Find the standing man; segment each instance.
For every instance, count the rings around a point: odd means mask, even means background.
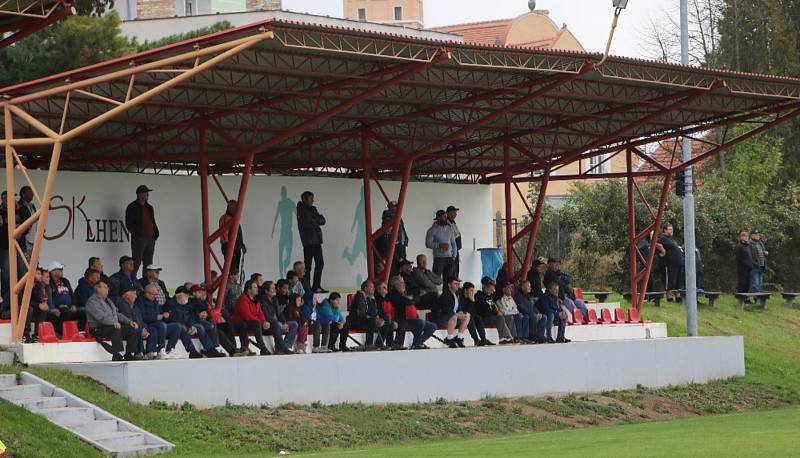
[[[749,242],[750,236],[747,231],[741,231],[739,235],[739,242],[735,249],[735,256],[737,272],[737,293],[748,293],[750,288],[750,272],[753,268],[753,260]]]
[[[314,204],[314,194],[309,191],[304,191],[301,196],[301,201],[297,203],[297,207],[296,211],[298,228],[304,252],[304,261],[307,271],[305,276],[308,281],[313,266],[313,281],[311,290],[315,293],[328,293],[321,286],[321,277],[324,266],[322,247],[323,240],[322,235],[321,226],[325,225],[326,221],[324,216],[320,214]]]
[[[144,185],[139,185],[136,190],[137,199],[128,205],[125,215],[125,222],[127,229],[130,232],[132,256],[134,263],[133,275],[138,276],[139,267],[143,264],[146,266],[152,264],[156,240],[158,239],[159,233],[154,214],[154,208],[148,203],[149,193],[153,190]]]
[[[8,307],[9,291],[9,248],[7,234],[7,223],[6,225],[7,211],[6,201],[7,197],[7,192],[3,191],[2,196],[2,202],[0,202],[0,297],[2,300],[2,306],[0,306],[0,311],[4,311],[5,308]]]
[[[680,289],[680,273],[682,269],[684,260],[683,252],[678,244],[673,238],[674,230],[672,223],[665,223],[662,229],[662,233],[658,239],[658,243],[662,245],[664,250],[661,260],[664,271],[664,282],[667,300],[672,301],[674,297],[674,291]]]
[[[752,269],[750,271],[750,292],[757,293],[761,292],[763,287],[763,276],[766,270],[766,261],[769,253],[765,248],[763,241],[761,239],[761,233],[757,228],[751,232],[749,246],[753,263]]]
[[[433,250],[434,259],[432,270],[442,278],[448,278],[453,276],[454,267],[457,250],[457,243],[454,228],[449,224],[447,214],[444,210],[437,210],[433,225],[428,230],[426,234],[426,247]]]
[[[456,241],[455,248],[455,253],[452,276],[458,277],[460,270],[460,255],[459,253],[462,248],[462,239],[460,231],[455,221],[460,209],[450,204],[446,210],[448,223],[452,228],[454,232]]]
[[[219,218],[219,227],[222,228],[230,224],[230,229],[222,232],[220,239],[221,248],[223,257],[225,256],[230,240],[234,237],[233,222],[235,216],[237,204],[237,200],[229,200],[227,205],[226,212]],[[242,254],[247,252],[243,239],[243,234],[241,225],[240,223],[238,230],[233,250],[231,266],[236,268],[237,272],[240,272]]]
[[[20,190],[20,197],[18,211],[18,224],[24,222],[36,213],[36,208],[32,201],[34,196],[31,186],[23,186]],[[20,243],[28,260],[30,260],[38,224],[37,222],[34,222],[22,236]],[[22,270],[23,274],[27,270]]]

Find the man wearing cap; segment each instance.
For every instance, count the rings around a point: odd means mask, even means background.
[[[144,185],[139,185],[136,190],[137,198],[126,207],[125,220],[126,227],[130,234],[132,257],[134,262],[133,275],[136,276],[139,270],[140,265],[144,264],[146,266],[153,263],[155,244],[159,236],[159,230],[155,219],[153,207],[148,203],[149,193],[153,190]]]
[[[109,286],[110,288],[109,297],[115,300],[121,296],[121,292],[131,287],[135,289],[139,295],[143,290],[143,286],[136,278],[134,271],[135,263],[132,257],[125,255],[119,259],[119,264],[120,270],[114,274],[109,279]]]
[[[546,258],[540,257],[534,260],[532,267],[527,274],[527,279],[531,287],[531,293],[534,299],[537,300],[541,298],[543,294],[542,280],[541,276],[547,267]]]
[[[462,248],[462,240],[461,233],[456,223],[456,218],[460,209],[452,205],[449,205],[446,210],[448,224],[452,227],[455,234],[455,238],[456,242],[455,247],[455,254],[452,275],[456,277],[460,274],[460,251]]]
[[[391,271],[391,275],[396,275],[399,269],[399,260],[407,259],[407,248],[409,240],[405,227],[404,222],[401,217],[399,231],[395,246],[395,250],[393,258],[394,260]],[[389,244],[391,237],[391,231],[386,231],[380,238],[375,241],[375,248],[384,260],[388,255]],[[382,226],[390,225],[395,217],[397,209],[397,202],[392,201],[387,204],[387,209],[382,212]]]
[[[135,359],[134,354],[137,348],[139,339],[137,329],[138,325],[125,316],[118,313],[117,308],[108,296],[110,287],[100,279],[94,286],[95,293],[87,302],[86,313],[91,335],[96,338],[103,348],[112,354],[112,361],[131,361]],[[110,346],[99,339],[110,338],[112,342]],[[127,342],[124,348],[122,343],[123,339]],[[122,351],[126,352],[123,358]]]
[[[761,292],[763,285],[763,277],[766,270],[766,264],[769,253],[765,248],[765,246],[761,238],[761,234],[760,230],[756,229],[751,232],[749,246],[753,262],[753,266],[750,272],[750,292],[755,293]]]
[[[470,314],[463,311],[461,307],[459,293],[460,283],[460,279],[456,278],[448,278],[445,283],[445,287],[442,294],[439,299],[438,306],[433,310],[434,314],[434,319],[437,325],[447,327],[447,336],[443,342],[451,348],[465,348],[463,340],[470,321]]]
[[[447,213],[443,210],[437,210],[433,225],[428,229],[426,236],[426,247],[433,250],[434,259],[432,271],[444,278],[453,276],[455,257],[457,253],[457,249],[456,234],[454,228],[448,223]]]
[[[144,273],[145,275],[139,280],[141,285],[146,288],[150,284],[157,286],[155,302],[160,306],[164,306],[170,298],[169,293],[164,282],[159,279],[162,268],[154,264],[150,264],[145,269]]]
[[[167,325],[167,335],[168,341],[164,358],[169,359],[177,358],[177,354],[173,350],[179,339],[192,359],[202,357],[196,349],[192,340],[193,336],[198,338],[203,348],[203,355],[210,357],[220,357],[225,356],[216,350],[216,346],[210,334],[214,329],[214,325],[206,321],[195,313],[195,309],[189,298],[190,292],[185,286],[179,286],[175,292],[175,297],[169,300],[165,309]]]
[[[135,353],[137,357],[144,358],[144,340],[151,340],[156,341],[155,337],[151,337],[149,332],[144,322],[142,311],[137,302],[137,291],[131,287],[127,287],[122,293],[121,297],[113,302],[117,308],[119,314],[128,318],[132,323],[136,323],[135,331],[138,339],[137,347]]]
[[[74,293],[69,280],[63,277],[63,273],[64,265],[56,260],[48,264],[48,270],[50,273],[50,281],[49,288],[51,297],[50,306],[50,321],[52,321],[56,332],[61,332],[63,321],[79,320],[79,329],[85,325],[85,308],[78,308]]]
[[[565,334],[566,324],[568,320],[568,314],[561,306],[559,295],[559,287],[558,283],[554,281],[546,282],[546,291],[542,298],[536,303],[537,309],[540,314],[544,315],[546,320],[545,329],[546,338],[545,342],[550,343],[566,343],[571,341],[565,338]],[[558,326],[557,337],[554,341],[552,337],[552,328],[554,323]]]
[[[229,227],[220,234],[220,244],[223,257],[226,255],[230,242],[234,237],[233,223],[237,206],[237,200],[230,200],[227,205],[226,212],[219,218],[219,228]],[[243,237],[242,225],[240,224],[237,232],[233,249],[231,265],[236,267],[238,273],[241,264],[241,258],[242,254],[247,252]]]
[[[314,195],[311,191],[306,191],[301,194],[301,200],[297,202],[296,213],[297,224],[299,233],[303,247],[304,257],[304,263],[307,270],[305,278],[310,279],[311,272],[313,267],[313,282],[311,285],[311,291],[315,293],[328,293],[321,286],[321,279],[324,263],[322,246],[323,240],[321,226],[326,225],[326,220],[324,216],[320,214],[316,206],[314,206]]]
[[[508,344],[513,343],[513,337],[511,329],[507,326],[502,314],[495,303],[496,291],[495,281],[486,275],[481,281],[483,289],[475,294],[475,307],[476,311],[487,324],[495,326],[498,334],[500,344]]]
[[[100,275],[100,279],[107,283],[109,282],[109,278],[104,272],[104,265],[102,261],[99,257],[93,257],[95,256],[89,258],[88,263],[88,268],[98,271]]]

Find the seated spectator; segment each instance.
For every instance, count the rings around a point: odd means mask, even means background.
[[[520,343],[527,343],[527,341],[521,338],[517,333],[517,322],[520,320],[519,315],[519,311],[513,297],[514,291],[514,285],[511,283],[506,283],[501,286],[502,295],[498,301],[496,302],[498,309],[501,313],[506,325],[510,330],[513,338],[513,342]]]
[[[89,268],[84,271],[84,276],[79,280],[74,292],[78,307],[85,307],[86,302],[90,296],[94,294],[93,287],[95,283],[101,279],[101,275],[99,271]]]
[[[304,298],[306,291],[300,279],[300,275],[294,271],[288,271],[286,275],[286,279],[289,283],[290,292],[298,295]]]
[[[191,357],[197,358],[204,355],[210,358],[222,357],[225,355],[215,349],[217,345],[214,341],[212,334],[216,332],[215,326],[206,320],[207,316],[207,303],[197,300],[193,301],[189,299],[190,291],[182,285],[175,290],[175,296],[168,301],[164,313],[167,324],[167,335],[169,340],[166,349],[165,359],[175,358],[176,354],[172,352],[179,339]],[[195,335],[200,342],[203,349],[202,355],[198,354],[192,339]],[[235,345],[224,345],[231,356],[235,351]]]
[[[231,356],[238,351],[232,327],[222,319],[219,324],[212,323],[213,315],[214,305],[208,301],[208,294],[206,290],[199,285],[194,285],[190,287],[182,286],[189,295],[188,301],[195,318],[194,324],[203,328],[213,342],[215,351],[220,345]],[[220,356],[214,354],[210,355],[206,354],[206,356],[213,357]]]
[[[384,282],[380,282],[375,285],[375,295],[376,305],[386,318],[384,319],[391,322],[391,328],[387,333],[384,346],[394,350],[406,350],[405,346],[395,344],[394,334],[398,328],[398,324],[393,315],[393,307],[389,298],[388,285]]]
[[[347,318],[349,329],[365,330],[365,350],[369,350],[381,348],[391,344],[390,335],[392,328],[392,321],[378,305],[377,299],[375,293],[375,285],[373,281],[368,279],[361,283],[361,288],[354,296],[352,305]],[[377,337],[374,335],[377,329]]]
[[[136,279],[134,272],[134,261],[132,257],[126,255],[121,257],[119,260],[119,264],[120,270],[114,274],[109,279],[109,286],[110,288],[109,297],[115,300],[121,296],[121,292],[131,285],[140,295],[143,291],[143,287],[140,282]]]
[[[38,326],[40,322],[47,321],[49,310],[49,284],[44,283],[43,278],[44,274],[47,279],[47,283],[49,283],[49,277],[44,269],[37,268],[34,274],[34,281],[27,315],[25,328],[23,330],[23,343],[33,343],[38,341]],[[33,336],[31,337],[30,332],[31,322],[34,326]]]
[[[136,359],[134,353],[138,345],[138,334],[135,330],[138,326],[123,315],[119,314],[115,305],[108,297],[110,287],[100,279],[95,285],[95,294],[87,301],[86,313],[91,335],[96,338],[107,351],[112,354],[112,361],[132,361]],[[109,345],[99,339],[110,338],[113,344]],[[123,339],[127,342],[124,348],[122,343]]]
[[[495,280],[496,284],[503,285],[510,282],[508,271],[508,266],[507,262],[504,262],[498,271]],[[499,294],[497,298],[499,300]]]
[[[304,292],[311,292],[311,285],[309,279],[306,275],[306,264],[302,261],[297,261],[293,263],[292,270],[297,273],[300,279]]]
[[[284,314],[285,305],[279,305],[277,298],[277,292],[275,283],[268,281],[262,285],[258,300],[265,318],[270,324],[267,332],[273,337],[275,344],[275,354],[284,355],[293,353],[290,349],[294,346],[297,333],[297,323],[293,321],[289,322],[285,319]]]
[[[441,277],[431,271],[419,272],[419,269],[412,269],[413,263],[407,260],[400,260],[398,265],[400,272],[400,276],[404,279],[408,293],[414,296],[416,305],[425,310],[433,310],[437,305],[439,299],[438,286],[433,282],[438,279],[438,284],[441,285]]]
[[[532,343],[543,343],[544,337],[545,320],[543,315],[538,312],[535,305],[536,299],[531,289],[531,282],[525,279],[521,284],[514,296],[521,318],[517,322],[517,335]]]
[[[150,335],[144,322],[142,312],[140,308],[137,304],[137,294],[133,287],[129,287],[122,292],[122,296],[114,302],[120,315],[127,317],[132,323],[136,323],[135,331],[137,332],[138,342],[135,354],[136,358],[144,359],[144,340],[150,339]]]
[[[350,351],[347,345],[347,341],[349,333],[349,328],[340,310],[341,300],[341,295],[336,292],[331,292],[329,297],[325,302],[322,312],[325,316],[325,321],[329,324],[330,336],[327,344],[329,351],[334,352],[338,351],[345,352]],[[339,343],[338,350],[336,344],[338,338]]]
[[[528,271],[527,279],[530,283],[531,289],[531,293],[536,300],[539,300],[543,294],[542,280],[541,275],[547,268],[546,260],[541,257],[534,260],[533,265],[529,272]]]
[[[569,313],[572,313],[576,307],[580,309],[585,317],[588,315],[588,310],[583,301],[576,299],[574,292],[571,286],[571,277],[559,270],[559,260],[551,257],[548,261],[548,268],[543,279],[546,285],[552,282],[556,282],[559,287],[559,298],[564,306],[568,309]]]
[[[545,330],[547,343],[565,343],[571,341],[565,338],[565,332],[568,315],[566,311],[562,308],[558,296],[558,282],[552,281],[547,284],[547,289],[544,295],[536,304],[537,308],[541,314],[545,315],[546,319],[546,323]],[[554,323],[558,325],[557,339],[553,341],[552,334],[552,328]]]
[[[242,293],[242,287],[239,280],[240,272],[238,265],[233,265],[230,270],[228,280],[225,286],[223,305],[221,312],[222,316],[226,322],[230,322],[230,317],[233,315],[235,308],[237,302]]]
[[[155,302],[158,287],[153,284],[148,284],[145,288],[143,294],[136,299],[136,305],[141,311],[143,319],[149,335],[147,342],[145,357],[146,360],[158,359],[166,356],[165,347],[166,347],[167,327],[162,307]],[[128,286],[123,292],[127,291],[132,288]]]
[[[465,282],[462,289],[460,299],[460,310],[470,316],[470,320],[468,326],[468,330],[476,346],[493,346],[495,344],[486,338],[484,321],[482,316],[477,313],[475,302],[476,289],[474,284],[470,282]]]
[[[322,327],[318,320],[318,303],[316,297],[313,293],[309,293],[303,296],[302,307],[302,315],[307,324],[309,332],[313,336],[312,345],[312,351],[320,346],[321,333]]]
[[[100,279],[104,280],[107,284],[109,282],[109,278],[104,272],[104,265],[102,261],[99,257],[90,257],[88,261],[88,269],[92,269],[98,271],[100,274]]]
[[[438,326],[447,326],[447,336],[444,340],[444,343],[451,348],[461,348],[465,347],[463,342],[464,336],[470,320],[470,314],[463,311],[459,300],[460,279],[455,278],[447,278],[445,285],[445,289],[439,299],[437,307],[433,311],[434,320]]]
[[[294,351],[297,354],[305,354],[307,347],[308,327],[302,312],[303,302],[301,296],[295,293],[291,293],[288,299],[288,303],[284,311],[284,316],[287,321],[297,323],[297,327],[298,331]]]
[[[50,321],[52,321],[57,334],[61,333],[63,321],[78,321],[78,326],[85,326],[85,307],[78,308],[74,293],[69,280],[63,277],[63,271],[64,265],[59,262],[55,261],[49,264],[48,268],[50,281],[49,286],[49,290],[51,298],[50,307]]]
[[[164,282],[159,279],[162,268],[153,264],[149,264],[144,271],[144,277],[140,279],[141,286],[145,287],[149,284],[157,285],[155,302],[160,306],[164,306],[170,298],[168,290]]]
[[[389,294],[389,299],[392,303],[394,318],[398,324],[395,339],[395,345],[398,347],[404,347],[406,329],[411,330],[413,337],[411,348],[415,350],[422,349],[429,349],[424,343],[435,333],[436,329],[435,324],[420,318],[415,305],[413,296],[406,292],[405,283],[401,276],[395,276],[392,280],[392,290]]]
[[[511,329],[507,325],[505,319],[495,303],[496,290],[495,289],[495,281],[488,277],[481,278],[482,290],[476,293],[475,298],[475,303],[476,311],[487,324],[495,326],[497,330],[501,345],[513,343],[513,337]]]
[[[262,356],[271,354],[267,348],[263,340],[263,330],[268,330],[270,325],[266,320],[259,304],[255,302],[255,298],[258,293],[258,287],[256,283],[249,279],[245,284],[243,293],[236,302],[234,313],[231,317],[231,323],[237,330],[239,335],[241,351],[238,354],[244,353],[250,356],[255,354],[249,350],[250,341],[248,334],[252,332],[256,340],[256,345]]]
[[[332,306],[330,304],[330,296],[315,307],[311,317],[313,324],[314,330],[312,348],[312,353],[328,353],[332,351],[328,346],[330,335],[331,323],[334,315]]]
[[[260,290],[265,280],[264,276],[260,273],[255,273],[251,274],[250,279],[256,283]]]

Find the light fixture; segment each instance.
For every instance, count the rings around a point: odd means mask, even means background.
[[[612,0],[613,6],[616,9],[625,9],[627,6],[628,0]]]

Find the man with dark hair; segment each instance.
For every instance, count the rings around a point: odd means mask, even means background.
[[[399,274],[404,280],[406,284],[406,291],[414,297],[416,305],[423,309],[432,310],[436,308],[439,298],[438,289],[434,286],[432,290],[427,289],[432,285],[424,283],[422,284],[418,283],[418,278],[414,275],[413,262],[404,259],[399,261]]]
[[[104,272],[104,265],[102,261],[99,257],[90,257],[88,261],[88,268],[93,269],[99,272],[100,278],[107,283],[109,282],[109,278]]]
[[[306,291],[303,286],[302,282],[301,282],[299,273],[294,271],[288,271],[286,274],[286,279],[289,283],[290,291],[293,293],[305,298]]]
[[[75,291],[76,302],[79,307],[85,307],[86,303],[93,293],[94,295],[94,284],[101,280],[100,273],[96,270],[91,268],[85,269],[84,276],[78,282]]]
[[[455,229],[448,223],[447,213],[443,210],[437,210],[433,225],[428,230],[426,234],[426,247],[433,251],[434,260],[432,270],[443,278],[452,276],[454,271],[455,257],[457,253],[456,238]]]
[[[30,218],[37,211],[35,204],[33,203],[34,195],[32,188],[26,185],[20,189],[19,209],[17,215],[20,224]],[[37,232],[38,222],[35,222],[21,235],[20,244],[25,253],[26,257],[30,260],[36,233]],[[18,271],[18,276],[22,275]]]
[[[249,279],[256,283],[259,287],[260,289],[263,284],[264,284],[265,280],[264,276],[260,273],[252,273]]]
[[[368,279],[361,283],[361,288],[355,295],[347,319],[350,329],[357,329],[365,331],[365,347],[367,350],[384,347],[386,345],[390,344],[388,337],[392,329],[392,322],[378,305],[375,296],[375,285],[373,281]],[[375,331],[378,330],[377,338],[375,338]]]
[[[545,317],[536,310],[535,302],[538,300],[532,290],[530,281],[525,280],[520,285],[515,294],[514,299],[520,313],[519,318],[516,323],[518,336],[530,342],[541,343],[544,339]],[[541,290],[539,290],[540,297],[542,294]]]
[[[401,217],[399,231],[395,246],[395,250],[393,258],[394,260],[391,271],[391,275],[396,275],[399,268],[399,260],[406,259],[409,240],[405,227],[404,222]],[[378,253],[385,259],[387,258],[389,249],[389,244],[391,237],[391,230],[385,232],[380,238],[375,241],[375,247]],[[397,202],[393,201],[387,203],[387,209],[382,212],[382,227],[392,223],[397,211]]]
[[[530,284],[532,296],[537,300],[541,298],[543,294],[542,280],[541,275],[547,268],[546,260],[540,257],[534,260],[532,268],[529,271],[527,275],[527,279]]]
[[[419,254],[416,258],[417,262],[417,267],[412,270],[410,277],[411,282],[409,284],[409,279],[403,276],[407,283],[407,289],[413,294],[417,295],[421,298],[430,297],[426,299],[421,299],[421,302],[424,306],[429,301],[438,300],[439,289],[442,285],[443,281],[442,277],[434,272],[428,269],[427,262],[427,256],[423,254]]]
[[[139,185],[136,190],[136,194],[137,198],[127,206],[125,214],[125,221],[126,227],[130,235],[132,257],[134,264],[132,273],[134,277],[138,274],[139,268],[143,263],[146,266],[153,263],[154,252],[156,241],[159,236],[159,232],[152,205],[148,203],[149,197],[149,193],[153,190],[144,185]]]
[[[323,240],[321,226],[325,225],[326,221],[324,216],[322,216],[314,205],[314,194],[309,191],[304,191],[301,196],[301,200],[297,204],[296,214],[298,229],[303,247],[304,255],[304,263],[307,270],[305,277],[308,281],[313,266],[313,282],[311,286],[311,291],[315,293],[328,293],[321,286],[321,279],[324,263],[322,246]]]
[[[462,238],[460,230],[456,223],[456,218],[460,209],[452,205],[449,205],[446,210],[448,223],[452,228],[455,235],[455,253],[452,276],[458,277],[460,270],[460,251],[462,248]]]
[[[231,268],[227,283],[225,286],[222,313],[223,318],[229,323],[230,318],[234,312],[236,302],[242,293],[242,287],[239,282],[239,269],[238,265],[233,265]]]
[[[513,337],[512,330],[508,327],[502,314],[495,303],[496,292],[495,281],[487,276],[482,278],[482,290],[475,293],[475,305],[476,311],[486,323],[496,327],[499,339],[499,343],[502,345],[513,343]]]
[[[447,336],[443,341],[449,348],[465,348],[463,340],[470,321],[470,315],[461,309],[459,290],[460,286],[460,279],[456,278],[448,278],[445,283],[445,288],[440,297],[437,306],[433,311],[434,318],[437,325],[447,327]]]
[[[87,301],[86,312],[91,335],[96,338],[106,351],[112,354],[112,361],[132,361],[138,344],[137,324],[118,312],[117,308],[108,296],[109,288],[107,284],[101,280],[94,285],[95,294]],[[110,338],[112,342],[110,346],[99,339]],[[122,343],[123,339],[127,342],[124,348]],[[126,352],[123,358],[122,351]]]
[[[237,204],[237,200],[229,200],[227,204],[226,211],[219,219],[219,229],[227,227],[227,230],[223,230],[220,236],[220,244],[223,257],[226,256],[227,251],[230,241],[236,236],[233,250],[231,266],[236,268],[238,273],[241,263],[241,255],[248,253],[244,241],[242,228],[240,224],[236,233],[233,229],[233,223],[235,216]]]
[[[161,267],[151,264],[144,269],[145,275],[140,280],[141,285],[145,288],[150,284],[157,286],[155,302],[160,306],[164,306],[170,298],[169,292],[164,283],[160,278]]]
[[[406,330],[410,329],[413,335],[413,339],[411,349],[429,349],[424,343],[436,332],[436,325],[419,317],[414,303],[414,298],[406,292],[404,279],[400,276],[395,276],[392,280],[392,288],[389,294],[389,299],[392,304],[394,318],[398,324],[395,339],[395,348],[404,347]]]
[[[275,345],[275,354],[280,355],[288,355],[294,353],[289,349],[293,347],[297,336],[298,326],[297,322],[288,322],[283,314],[286,304],[280,305],[277,299],[277,293],[276,284],[271,281],[266,281],[261,288],[261,292],[257,299],[260,305],[266,320],[270,325],[266,332],[273,337]]]
[[[190,301],[190,291],[184,286],[179,286],[175,292],[175,297],[170,299],[164,309],[167,326],[166,336],[169,340],[166,346],[165,358],[170,359],[176,356],[172,351],[176,345],[179,339],[191,358],[199,358],[204,355],[210,358],[221,357],[225,355],[217,351],[212,334],[216,332],[214,325],[207,321],[203,315],[197,315],[196,302]],[[195,335],[199,339],[203,349],[202,355],[198,353],[191,338]],[[236,348],[229,345],[226,351],[232,351]]]
[[[110,288],[109,296],[112,300],[116,300],[121,296],[121,292],[129,287],[133,287],[140,295],[143,291],[143,287],[140,282],[136,279],[134,270],[135,262],[133,258],[129,256],[122,256],[119,261],[120,270],[110,277],[108,285]]]
[[[761,238],[761,233],[757,228],[751,232],[749,245],[753,266],[750,272],[750,292],[754,293],[758,293],[762,291],[763,283],[763,277],[766,270],[766,264],[769,253],[765,248],[765,246]]]
[[[537,302],[536,306],[540,313],[546,317],[546,321],[545,330],[547,343],[566,343],[571,341],[565,338],[565,332],[568,315],[566,311],[561,308],[560,301],[558,294],[559,287],[557,282],[552,281],[547,284],[547,289],[542,298]],[[554,323],[558,325],[557,339],[553,341],[552,334],[552,328]]]
[[[662,233],[658,239],[658,243],[662,245],[664,249],[664,253],[661,258],[661,262],[663,270],[663,275],[666,294],[665,294],[667,301],[673,301],[675,291],[680,290],[681,281],[680,274],[683,267],[684,261],[683,251],[673,237],[674,233],[674,226],[670,223],[665,223],[662,229]]]
[[[750,237],[748,231],[741,231],[739,235],[739,242],[735,249],[735,256],[737,271],[737,293],[748,293],[750,290],[750,272],[753,268],[753,263],[752,252],[749,245]]]

